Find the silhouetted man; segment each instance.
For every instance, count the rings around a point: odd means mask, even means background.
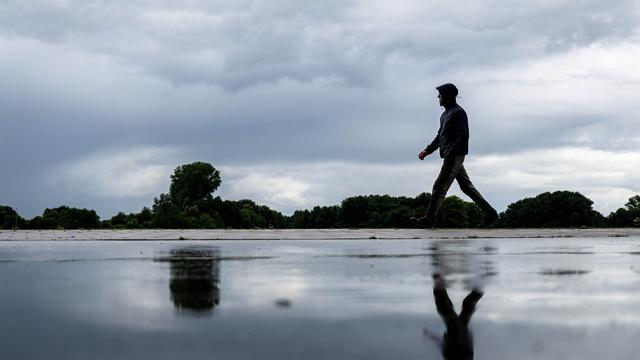
[[[461,310],[459,316],[455,311],[444,285],[444,279],[438,274],[433,274],[434,284],[433,292],[437,310],[443,321],[445,323],[446,329],[441,342],[436,338],[431,336],[428,331],[424,330],[425,335],[431,337],[439,343],[441,347],[442,354],[445,360],[471,360],[474,356],[472,335],[468,328],[471,317],[475,311],[477,303],[483,295],[481,290],[475,288],[467,295],[463,301]]]
[[[434,139],[418,156],[420,160],[439,149],[439,154],[443,161],[441,170],[434,184],[431,199],[426,214],[418,218],[412,217],[411,220],[418,225],[424,227],[433,227],[437,213],[454,179],[457,181],[462,191],[474,201],[485,213],[485,225],[489,225],[497,219],[498,215],[496,211],[482,196],[472,183],[463,165],[465,157],[468,153],[469,128],[467,115],[463,108],[458,105],[456,101],[458,90],[453,84],[448,83],[437,87],[439,104],[445,109],[440,118],[440,126],[437,134]]]

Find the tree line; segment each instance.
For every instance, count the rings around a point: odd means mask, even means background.
[[[43,214],[30,219],[23,219],[12,207],[0,205],[0,229],[99,229],[226,228],[245,229],[262,228],[411,228],[410,217],[424,215],[431,196],[428,192],[413,197],[374,195],[347,197],[339,205],[327,206],[317,206],[309,210],[298,210],[288,216],[247,199],[234,201],[212,196],[221,183],[220,173],[210,163],[196,162],[177,167],[171,176],[169,191],[154,198],[152,207],[143,207],[140,212],[127,214],[120,212],[109,219],[101,220],[95,210],[74,208],[66,206],[45,209]],[[495,226],[508,228],[543,227],[640,227],[640,195],[632,196],[625,205],[606,217],[592,208],[593,201],[578,192],[564,191],[542,193],[534,197],[519,200],[511,204],[501,214]],[[480,228],[483,223],[483,213],[474,203],[465,201],[456,196],[447,196],[443,203],[436,222],[439,228]]]

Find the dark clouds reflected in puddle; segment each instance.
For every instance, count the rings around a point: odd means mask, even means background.
[[[47,243],[0,243],[0,317],[4,320],[0,332],[0,354],[9,359],[59,358],[70,359],[137,359],[141,357],[160,359],[188,358],[193,359],[415,359],[470,358],[502,360],[563,359],[567,353],[586,360],[635,358],[640,330],[640,306],[637,256],[622,255],[637,251],[638,238],[597,239],[567,239],[517,239],[329,241],[224,241]],[[474,316],[463,304],[475,295]],[[440,276],[439,284],[431,277]]]

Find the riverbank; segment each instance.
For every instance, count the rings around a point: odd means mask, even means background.
[[[138,240],[310,240],[329,239],[333,240],[350,239],[463,239],[486,238],[567,238],[578,237],[582,238],[609,237],[640,237],[640,228],[600,228],[596,229],[435,229],[431,230],[421,229],[283,229],[261,230],[226,230],[222,229],[188,230],[173,229],[169,230],[55,230],[0,230],[0,241],[41,241],[45,240],[60,241]]]

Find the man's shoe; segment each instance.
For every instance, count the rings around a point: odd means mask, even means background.
[[[411,217],[410,220],[413,224],[419,227],[426,228],[433,228],[434,224],[434,220],[430,218],[425,215],[426,216],[418,217]]]

